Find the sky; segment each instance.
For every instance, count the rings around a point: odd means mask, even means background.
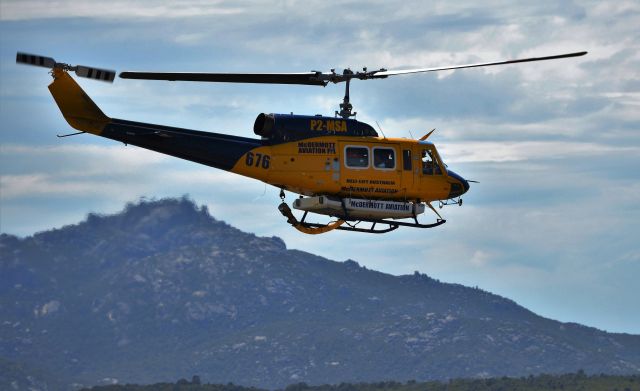
[[[136,200],[188,195],[198,204],[207,205],[213,217],[260,236],[280,236],[291,247],[339,261],[352,259],[369,268],[396,275],[420,272],[442,281],[478,287],[509,298],[543,316],[565,322],[575,322],[613,332],[640,334],[640,173],[640,1],[455,1],[343,1],[89,1],[1,0],[0,5],[0,231],[21,236],[82,221],[89,212],[115,213]],[[293,230],[277,210],[279,190],[260,182],[90,135],[56,138],[56,134],[72,133],[45,87],[52,81],[46,69],[15,65],[16,51],[53,56],[57,61],[118,70],[241,72],[296,72],[363,67],[395,69],[442,66],[583,51],[590,52],[581,58],[403,76],[351,83],[351,99],[359,120],[382,127],[387,137],[419,137],[436,127],[431,139],[450,168],[466,178],[478,181],[463,198],[465,204],[441,210],[448,223],[431,230],[403,228],[382,236],[337,231],[310,237]],[[333,115],[343,95],[343,85],[311,86],[245,85],[143,81],[116,79],[114,85],[81,78],[80,85],[110,117],[251,137],[254,118],[261,112]]]

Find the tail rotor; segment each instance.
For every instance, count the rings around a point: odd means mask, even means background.
[[[16,63],[21,64],[42,67],[52,69],[61,69],[67,71],[74,71],[77,76],[101,81],[113,83],[116,75],[115,71],[80,65],[74,66],[64,63],[58,63],[53,58],[25,53],[18,52],[16,58]]]

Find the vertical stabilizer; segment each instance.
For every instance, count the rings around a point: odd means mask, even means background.
[[[105,127],[111,120],[100,109],[65,70],[54,67],[53,72],[54,81],[49,85],[49,89],[67,122],[74,128],[80,131],[100,135]]]

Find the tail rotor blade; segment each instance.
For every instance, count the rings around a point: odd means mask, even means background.
[[[26,53],[18,52],[16,58],[16,63],[21,64],[44,67],[47,68],[54,68],[56,63],[54,59],[49,57],[42,56],[30,54]]]
[[[21,64],[43,67],[51,69],[61,69],[66,72],[74,70],[77,76],[113,83],[116,73],[115,71],[80,65],[76,66],[64,63],[57,63],[53,58],[20,52],[17,52],[16,63]]]
[[[79,65],[75,69],[76,76],[83,77],[103,81],[112,83],[115,80],[116,72],[112,70],[108,70],[91,67]]]

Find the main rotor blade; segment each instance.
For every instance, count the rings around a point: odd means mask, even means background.
[[[362,80],[380,78],[396,75],[457,69],[538,61],[575,57],[585,55],[587,51],[550,56],[509,60],[505,61],[481,63],[439,67],[388,71],[383,69],[376,71],[353,72],[346,68],[342,74],[336,73],[332,69],[330,74],[315,71],[303,73],[202,73],[180,72],[122,72],[119,76],[125,79],[133,79],[179,81],[212,82],[251,83],[311,85],[325,86],[330,82],[335,83],[346,82],[352,79],[358,79]]]
[[[319,72],[295,73],[200,73],[178,72],[129,72],[120,72],[120,77],[126,79],[162,80],[173,81],[219,82],[244,83],[292,84],[311,85],[325,86],[328,82],[318,79]]]
[[[550,56],[538,57],[494,62],[467,64],[463,65],[447,66],[431,68],[424,68],[401,70],[396,70],[376,72],[370,77],[372,78],[385,77],[395,75],[418,73],[466,68],[509,64],[557,59],[582,56],[588,53],[585,51],[579,52]]]

